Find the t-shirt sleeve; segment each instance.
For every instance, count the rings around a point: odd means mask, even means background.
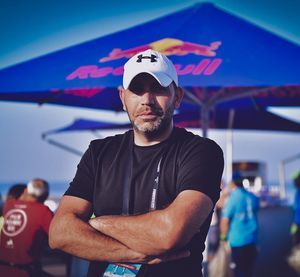
[[[222,211],[222,218],[226,218],[231,219],[234,214],[234,211],[235,207],[234,203],[236,203],[236,200],[232,199],[234,198],[232,194],[228,196],[228,198]]]
[[[195,137],[186,148],[180,163],[179,168],[178,180],[177,181],[179,188],[179,192],[186,190],[197,190],[207,195],[212,201],[215,204],[219,198],[220,194],[220,187],[224,164],[223,153],[220,147],[212,140]]]
[[[92,202],[93,197],[94,183],[94,171],[95,173],[93,155],[92,156],[93,151],[93,146],[92,142],[89,146],[89,147],[82,157],[77,167],[77,170],[74,178],[70,184],[69,188],[67,190],[64,195],[73,196],[81,198],[87,200],[87,201]]]

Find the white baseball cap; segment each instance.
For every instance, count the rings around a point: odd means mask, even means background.
[[[166,56],[159,52],[149,49],[139,53],[135,55],[128,60],[124,66],[123,83],[123,87],[127,90],[129,86],[134,77],[141,73],[147,73],[151,75],[164,87],[169,86],[173,80],[178,87],[178,78],[176,70],[173,64]]]

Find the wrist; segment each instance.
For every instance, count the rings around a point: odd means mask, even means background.
[[[220,234],[220,240],[223,241],[227,241],[227,235],[225,234]]]
[[[294,235],[296,234],[298,230],[298,226],[294,223],[293,223],[290,228],[290,232],[293,236]]]

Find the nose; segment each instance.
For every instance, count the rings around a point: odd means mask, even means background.
[[[155,95],[153,93],[146,91],[148,92],[144,92],[142,96],[142,104],[145,105],[151,105],[155,104]]]

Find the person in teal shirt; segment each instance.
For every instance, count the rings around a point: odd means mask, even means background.
[[[300,243],[300,171],[299,169],[292,177],[292,179],[294,183],[296,190],[294,201],[293,209],[294,213],[293,223],[291,227],[291,232],[293,240],[293,244],[296,245]]]
[[[232,263],[235,277],[248,277],[252,276],[257,254],[256,246],[257,240],[258,228],[257,213],[259,209],[259,200],[255,195],[244,189],[243,184],[243,177],[239,174],[234,174],[230,185],[232,190],[226,202],[222,212],[221,229],[221,240],[227,240],[231,248]]]

